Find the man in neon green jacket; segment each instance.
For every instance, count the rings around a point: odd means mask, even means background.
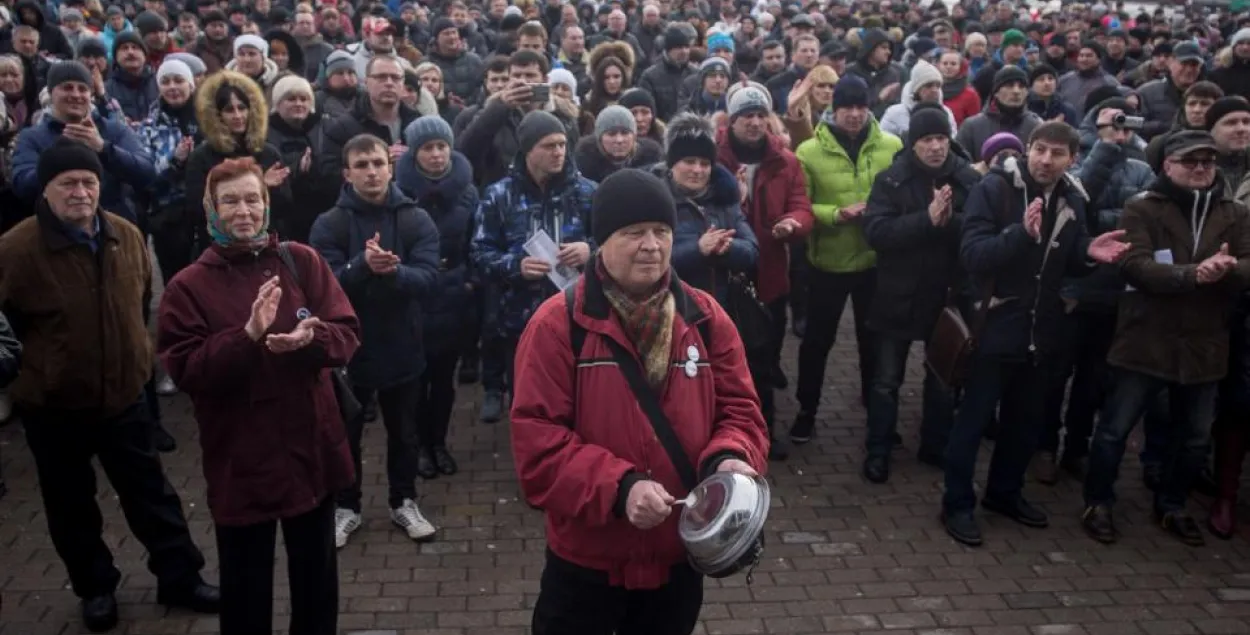
[[[828,355],[836,339],[838,324],[849,296],[853,303],[861,379],[861,403],[865,403],[870,382],[872,350],[870,335],[865,323],[876,285],[875,255],[866,242],[860,223],[871,187],[878,173],[885,171],[903,145],[899,138],[881,130],[869,109],[869,92],[866,82],[850,74],[837,82],[831,107],[823,116],[812,137],[797,148],[796,154],[804,171],[816,225],[808,240],[807,255],[810,262],[808,324],[800,349],[797,394],[800,410],[791,429],[791,441],[799,445],[811,440]]]

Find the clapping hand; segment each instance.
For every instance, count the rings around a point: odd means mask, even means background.
[[[266,346],[273,353],[285,353],[294,351],[305,347],[311,343],[315,334],[314,328],[321,323],[317,317],[309,317],[299,322],[295,329],[286,334],[271,334],[266,337]]]
[[[774,225],[772,229],[772,234],[775,239],[782,240],[790,237],[801,227],[800,223],[792,218],[783,218]]]
[[[264,184],[269,188],[273,188],[281,186],[290,175],[291,170],[280,163],[275,163],[266,170],[263,175]]]
[[[866,208],[866,203],[862,202],[858,202],[845,207],[841,208],[839,215],[839,220],[842,222],[852,222],[858,220],[862,215]]]
[[[929,206],[929,214],[930,220],[933,226],[938,227],[944,226],[950,219],[952,212],[952,199],[953,193],[949,184],[939,189],[935,189],[932,201]]]
[[[1218,253],[1200,262],[1196,273],[1198,284],[1210,284],[1220,280],[1237,265],[1237,259],[1229,254],[1227,243],[1222,243]]]
[[[366,263],[373,273],[381,275],[391,274],[395,272],[400,262],[400,258],[390,251],[382,249],[379,244],[380,234],[376,231],[374,236],[365,242],[365,255]]]
[[[252,305],[250,317],[245,326],[245,331],[249,338],[256,342],[271,327],[275,319],[282,293],[279,278],[275,276],[262,284]]]
[[[1039,197],[1031,202],[1025,211],[1024,220],[1024,226],[1029,236],[1035,241],[1040,240],[1040,236],[1042,221],[1042,211],[1044,203],[1043,198]]]
[[[1122,240],[1126,234],[1126,230],[1114,230],[1100,235],[1092,240],[1087,251],[1087,256],[1094,261],[1105,264],[1109,264],[1117,262],[1130,250],[1131,244]]]

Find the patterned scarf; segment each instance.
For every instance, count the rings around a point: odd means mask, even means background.
[[[666,273],[653,294],[644,300],[638,301],[630,297],[608,274],[599,257],[595,270],[602,284],[605,297],[618,315],[626,333],[633,343],[643,364],[648,383],[657,390],[663,385],[669,371],[672,340],[672,330],[675,311],[675,301],[670,290],[670,274]]]

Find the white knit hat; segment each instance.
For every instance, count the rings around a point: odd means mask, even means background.
[[[310,113],[315,111],[315,102],[313,89],[307,80],[297,75],[286,75],[277,80],[273,86],[272,91],[272,101],[271,111],[276,112],[279,105],[286,96],[294,92],[301,92],[309,96],[310,100]]]
[[[183,77],[193,90],[195,85],[193,73],[187,64],[179,60],[166,58],[157,70],[156,76],[158,85],[165,76],[174,75]]]
[[[233,43],[233,53],[237,56],[240,49],[245,46],[249,46],[258,49],[261,53],[263,57],[268,57],[268,53],[269,47],[267,42],[259,36],[251,34],[247,34],[236,37]]]

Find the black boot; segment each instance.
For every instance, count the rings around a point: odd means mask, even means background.
[[[478,383],[480,375],[480,358],[476,355],[463,357],[459,365],[458,377],[458,382],[462,385]]]
[[[434,455],[433,450],[427,446],[420,446],[417,451],[417,471],[418,475],[427,480],[436,478],[440,474]]]
[[[115,596],[111,593],[88,598],[82,600],[82,617],[84,625],[90,632],[97,633],[107,632],[115,628],[118,622],[118,608]]]
[[[154,425],[152,435],[153,446],[158,452],[165,453],[169,453],[174,452],[177,448],[177,442],[172,436],[164,427],[162,423],[158,421]]]

